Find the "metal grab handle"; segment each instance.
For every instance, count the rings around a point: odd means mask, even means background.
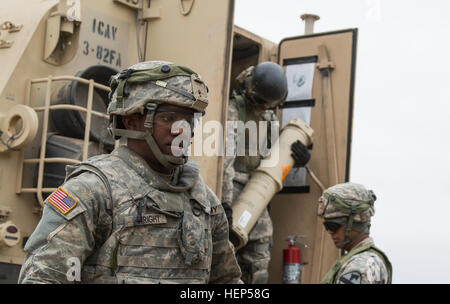
[[[44,78],[28,80],[26,88],[25,105],[30,106],[31,85],[38,83],[46,83],[46,89],[45,102],[43,106],[33,107],[35,111],[43,112],[41,143],[40,145],[41,149],[39,158],[24,159],[24,149],[20,149],[20,155],[18,161],[18,171],[16,183],[16,193],[36,193],[39,204],[43,208],[44,202],[43,193],[52,192],[57,189],[49,188],[43,188],[43,183],[44,167],[46,163],[55,163],[62,162],[70,164],[76,164],[81,162],[79,160],[66,158],[45,158],[47,137],[49,122],[49,116],[50,110],[69,109],[86,113],[86,121],[83,145],[82,154],[82,160],[86,160],[88,156],[89,133],[91,129],[91,119],[92,115],[99,117],[107,118],[110,116],[92,109],[93,103],[93,93],[95,88],[105,91],[110,91],[110,88],[101,84],[95,82],[92,79],[88,80],[83,78],[71,76],[49,76]],[[89,85],[86,108],[74,105],[51,105],[51,100],[52,84],[56,81],[63,81],[66,80],[75,81]],[[23,180],[23,174],[24,164],[38,164],[38,179],[36,188],[24,188],[22,184]],[[119,146],[119,141],[115,140],[115,147]]]
[[[180,7],[180,12],[183,16],[187,16],[191,11],[194,4],[195,0],[179,0],[180,2],[179,1]],[[184,6],[183,1],[191,1],[189,8],[186,9]]]

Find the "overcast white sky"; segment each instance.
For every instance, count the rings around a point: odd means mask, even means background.
[[[315,23],[314,32],[321,32],[352,28],[358,28],[358,41],[352,152],[350,181],[361,183],[377,193],[376,212],[371,231],[377,245],[387,253],[394,267],[394,283],[450,283],[450,192],[450,139],[450,19],[448,15],[450,3],[442,0],[393,0],[271,0],[235,0],[235,24],[276,43],[286,37],[303,35],[304,25],[300,18],[300,14],[311,13],[319,15],[321,19]]]

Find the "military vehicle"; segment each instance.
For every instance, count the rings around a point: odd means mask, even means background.
[[[199,72],[209,87],[209,106],[200,126],[196,130],[193,151],[193,159],[199,161],[204,181],[221,197],[223,155],[202,155],[200,149],[215,137],[219,142],[222,135],[206,125],[210,121],[217,121],[226,126],[228,98],[235,85],[234,79],[244,68],[265,61],[277,62],[285,69],[290,82],[288,99],[277,111],[282,122],[290,117],[301,117],[314,131],[314,141],[310,148],[312,157],[307,169],[290,170],[281,190],[271,201],[269,206],[274,225],[274,238],[269,283],[281,283],[283,275],[283,253],[288,236],[302,235],[301,261],[302,269],[301,283],[318,283],[339,253],[329,239],[316,215],[317,201],[323,188],[349,180],[353,103],[356,56],[357,28],[323,33],[312,33],[312,25],[317,16],[304,16],[307,32],[296,37],[288,37],[277,44],[233,24],[234,1],[186,0],[103,0],[99,1],[75,0],[3,0],[0,5],[0,168],[0,283],[15,283],[24,258],[24,245],[39,221],[45,198],[63,182],[66,164],[74,164],[100,153],[107,153],[122,142],[112,140],[106,129],[110,120],[106,114],[110,76],[135,63],[148,60],[164,60],[186,65]]]

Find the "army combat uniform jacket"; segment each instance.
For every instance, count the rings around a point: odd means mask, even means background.
[[[20,273],[19,283],[65,283],[76,280],[86,283],[239,283],[241,274],[228,239],[228,226],[226,216],[216,196],[205,184],[200,176],[197,165],[191,161],[176,169],[172,183],[168,183],[152,170],[143,159],[127,147],[121,146],[108,155],[96,156],[77,166],[68,166],[65,183],[46,199],[42,218],[26,245],[27,256]],[[77,279],[77,265],[80,273]]]
[[[337,260],[335,264],[330,269],[320,283],[345,284],[390,284],[392,280],[392,267],[390,262],[386,255],[382,251],[375,247],[373,240],[370,237],[365,239],[358,244],[346,255]]]

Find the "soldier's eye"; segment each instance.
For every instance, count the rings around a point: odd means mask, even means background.
[[[158,114],[155,118],[160,121],[166,123],[171,123],[175,121],[176,121],[176,117],[170,113],[158,113]]]
[[[192,130],[199,123],[199,119],[190,113],[188,113],[181,111],[174,111],[158,110],[154,118],[156,123],[157,122],[167,124],[167,125],[172,124],[178,121],[186,121],[190,126]]]

